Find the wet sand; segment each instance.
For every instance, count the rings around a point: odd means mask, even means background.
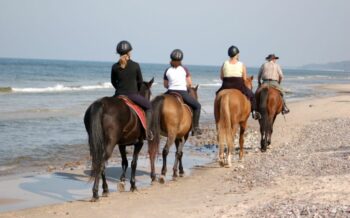
[[[244,161],[240,162],[234,159],[233,168],[221,168],[216,162],[194,167],[191,175],[172,181],[170,177],[164,185],[156,183],[148,187],[142,188],[137,192],[115,192],[95,203],[89,202],[89,197],[80,200],[33,208],[2,213],[0,217],[176,217],[313,217],[317,216],[340,217],[350,217],[350,148],[349,144],[350,116],[350,97],[347,93],[350,89],[349,85],[332,86],[322,88],[335,89],[339,92],[338,96],[313,99],[290,103],[291,113],[284,117],[280,115],[276,118],[271,148],[265,154],[258,151],[258,143],[252,144],[257,139],[257,121],[250,120],[250,130],[246,137],[250,138],[247,143]],[[10,203],[17,204],[23,199],[12,196],[0,197],[0,207],[9,207]],[[199,139],[190,139],[191,143],[201,145],[211,141],[215,130],[207,129],[207,135]],[[51,193],[52,196],[73,195],[72,187],[62,187],[58,182],[57,193]],[[1,189],[11,194],[13,190],[0,181]],[[37,190],[42,196],[48,192],[40,185]],[[56,183],[52,180],[53,175],[49,174],[48,180],[42,184]],[[110,182],[110,188],[115,190],[116,183]],[[76,175],[87,177],[83,173],[69,172]],[[169,160],[168,173],[173,163]],[[22,187],[19,179],[17,187]],[[140,172],[147,171],[139,167]]]

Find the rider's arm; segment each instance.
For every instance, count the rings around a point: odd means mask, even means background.
[[[189,70],[185,67],[183,67],[186,73],[186,81],[187,87],[192,87],[192,81],[191,76]]]
[[[220,72],[220,77],[222,81],[224,77],[223,68],[224,65],[222,65]]]
[[[169,84],[168,80],[163,80],[163,84],[166,89],[168,89],[169,85]]]
[[[263,64],[260,68],[258,76],[258,84],[260,87],[261,83],[261,79],[263,71],[263,66],[264,66]]]
[[[242,77],[244,81],[247,79],[247,70],[245,65],[242,65]]]
[[[279,78],[278,83],[282,83],[281,82],[283,78],[283,73],[281,68],[278,64],[277,67],[277,71],[279,75]]]
[[[137,66],[136,70],[137,72],[136,71],[137,75],[136,79],[137,81],[138,90],[140,90],[141,85],[142,87],[143,79],[140,67],[137,63]]]

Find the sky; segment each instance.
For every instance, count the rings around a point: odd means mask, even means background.
[[[101,61],[116,61],[118,57],[115,52],[115,47],[120,40],[127,40],[133,45],[132,58],[136,61],[142,63],[168,63],[170,52],[176,48],[183,50],[184,54],[183,64],[200,65],[220,65],[228,58],[227,52],[228,46],[235,45],[240,49],[240,60],[248,66],[260,66],[270,52],[279,56],[281,65],[288,66],[298,66],[314,63],[323,63],[350,60],[350,12],[350,0],[230,0],[179,0],[175,1],[159,0],[9,0],[0,0],[0,57]]]

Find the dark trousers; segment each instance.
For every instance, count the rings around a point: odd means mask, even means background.
[[[167,94],[171,92],[175,92],[181,95],[183,99],[183,101],[193,109],[193,128],[198,128],[199,125],[199,121],[201,109],[201,105],[196,99],[189,95],[190,94],[186,91],[180,90],[169,90],[165,93]]]
[[[219,92],[224,89],[235,89],[239,90],[249,99],[251,103],[251,107],[252,111],[255,111],[257,106],[256,105],[256,101],[254,93],[248,88],[244,85],[244,82],[242,77],[224,77],[223,80],[222,86],[220,88],[216,93],[216,94]]]
[[[149,100],[148,100],[144,97],[139,94],[135,93],[130,93],[132,94],[115,94],[115,96],[122,95],[126,96],[136,104],[146,111],[149,111],[147,110],[152,109],[152,106]]]

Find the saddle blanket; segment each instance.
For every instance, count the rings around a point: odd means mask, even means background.
[[[118,98],[123,100],[126,104],[127,105],[136,113],[141,122],[144,129],[146,130],[147,126],[147,123],[145,113],[143,109],[139,106],[137,105],[133,102],[126,96],[118,96]]]

